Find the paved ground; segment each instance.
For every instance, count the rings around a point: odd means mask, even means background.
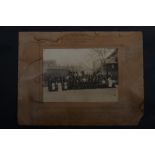
[[[106,102],[113,101],[118,101],[117,88],[112,88],[100,89],[96,89],[78,90],[71,90],[55,92],[49,92],[47,88],[48,87],[44,87],[43,94],[43,101],[46,102],[99,102],[108,101]]]

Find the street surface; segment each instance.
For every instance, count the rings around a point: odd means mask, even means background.
[[[73,90],[59,91],[53,92],[49,92],[47,87],[44,87],[43,90],[43,101],[46,102],[113,102],[118,101],[118,95],[117,88],[113,88],[97,89],[89,89]]]

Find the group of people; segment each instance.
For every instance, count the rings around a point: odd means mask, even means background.
[[[48,81],[48,85],[49,91],[57,91],[59,89],[58,86],[59,85],[61,84],[61,89],[64,90],[69,90],[86,89],[91,89],[102,88],[115,87],[116,81],[112,79],[112,75],[106,75],[106,76],[100,73],[89,74],[85,74],[84,72],[79,73],[77,72],[70,72],[66,75],[68,76],[54,76],[49,77]]]

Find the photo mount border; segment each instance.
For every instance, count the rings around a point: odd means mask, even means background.
[[[18,80],[19,78],[18,87],[18,120],[19,124],[26,125],[58,125],[62,126],[75,125],[137,125],[140,119],[143,116],[144,104],[143,71],[143,59],[142,36],[142,32],[19,32],[19,73]],[[42,80],[42,76],[37,76],[37,78],[30,80],[23,76],[24,68],[32,67],[29,64],[33,63],[33,61],[38,60],[38,65],[36,65],[35,71],[41,75],[42,75],[42,50],[45,48],[72,48],[85,48],[83,47],[91,48],[93,47],[98,48],[117,48],[122,52],[118,52],[118,56],[119,62],[118,66],[119,72],[119,100],[118,104],[112,103],[83,103],[85,104],[77,103],[72,104],[70,103],[62,103],[42,104],[42,86],[41,82]],[[30,86],[35,83],[35,87]],[[128,75],[130,75],[130,79],[129,80]],[[31,72],[27,73],[31,75]],[[128,68],[128,72],[126,71]]]

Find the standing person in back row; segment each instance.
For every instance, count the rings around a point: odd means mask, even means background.
[[[111,76],[109,76],[108,79],[108,87],[111,88],[112,88],[113,84],[113,81]]]

